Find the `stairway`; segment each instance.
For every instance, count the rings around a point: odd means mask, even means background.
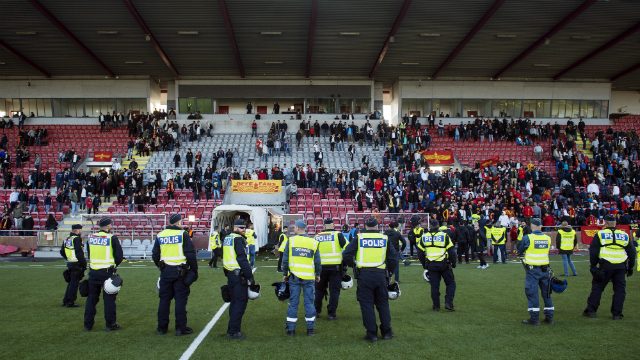
[[[134,155],[132,158],[138,163],[138,169],[142,171],[146,166],[150,160],[151,156],[138,156]],[[127,169],[128,169],[129,165],[132,162],[129,160],[123,160],[122,163],[122,168]]]
[[[593,154],[591,150],[590,151],[591,145],[591,143],[587,138],[586,143],[586,147],[584,150],[583,147],[584,144],[580,136],[579,135],[575,141],[576,145],[576,151],[581,152],[585,155],[591,159],[592,157],[593,159]]]

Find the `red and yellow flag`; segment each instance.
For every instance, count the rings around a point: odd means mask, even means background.
[[[108,151],[97,151],[94,153],[93,160],[95,162],[111,162],[112,160],[112,152]]]
[[[454,165],[454,156],[452,150],[429,150],[422,152],[423,157],[429,165]]]

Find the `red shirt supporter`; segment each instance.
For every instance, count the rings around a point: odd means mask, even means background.
[[[543,226],[547,227],[551,227],[556,225],[554,217],[550,214],[547,214],[543,219]]]
[[[531,218],[533,215],[533,210],[531,206],[527,204],[527,205],[524,206],[523,211],[523,216],[527,218]]]
[[[381,190],[383,186],[383,183],[381,179],[379,178],[377,178],[374,183],[374,188],[376,192],[382,191]]]
[[[267,176],[266,172],[262,171],[261,170],[258,174],[258,179],[261,180],[267,180]]]

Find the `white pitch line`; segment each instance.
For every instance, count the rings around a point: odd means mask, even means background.
[[[188,360],[193,354],[197,349],[202,342],[206,337],[214,326],[230,305],[230,303],[224,303],[213,317],[198,335],[178,360]],[[258,268],[253,268],[251,273],[255,273]]]

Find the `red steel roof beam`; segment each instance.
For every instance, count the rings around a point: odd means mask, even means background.
[[[222,14],[225,26],[232,49],[238,70],[240,74],[241,78],[245,78],[245,69],[242,61],[241,56],[236,38],[228,9],[225,0],[218,0],[219,7]]]
[[[392,38],[397,32],[402,22],[405,17],[412,2],[412,0],[405,0],[403,3],[401,8],[386,38],[382,48],[379,53],[378,56],[369,73],[369,78],[373,78],[374,74],[386,55]]]

